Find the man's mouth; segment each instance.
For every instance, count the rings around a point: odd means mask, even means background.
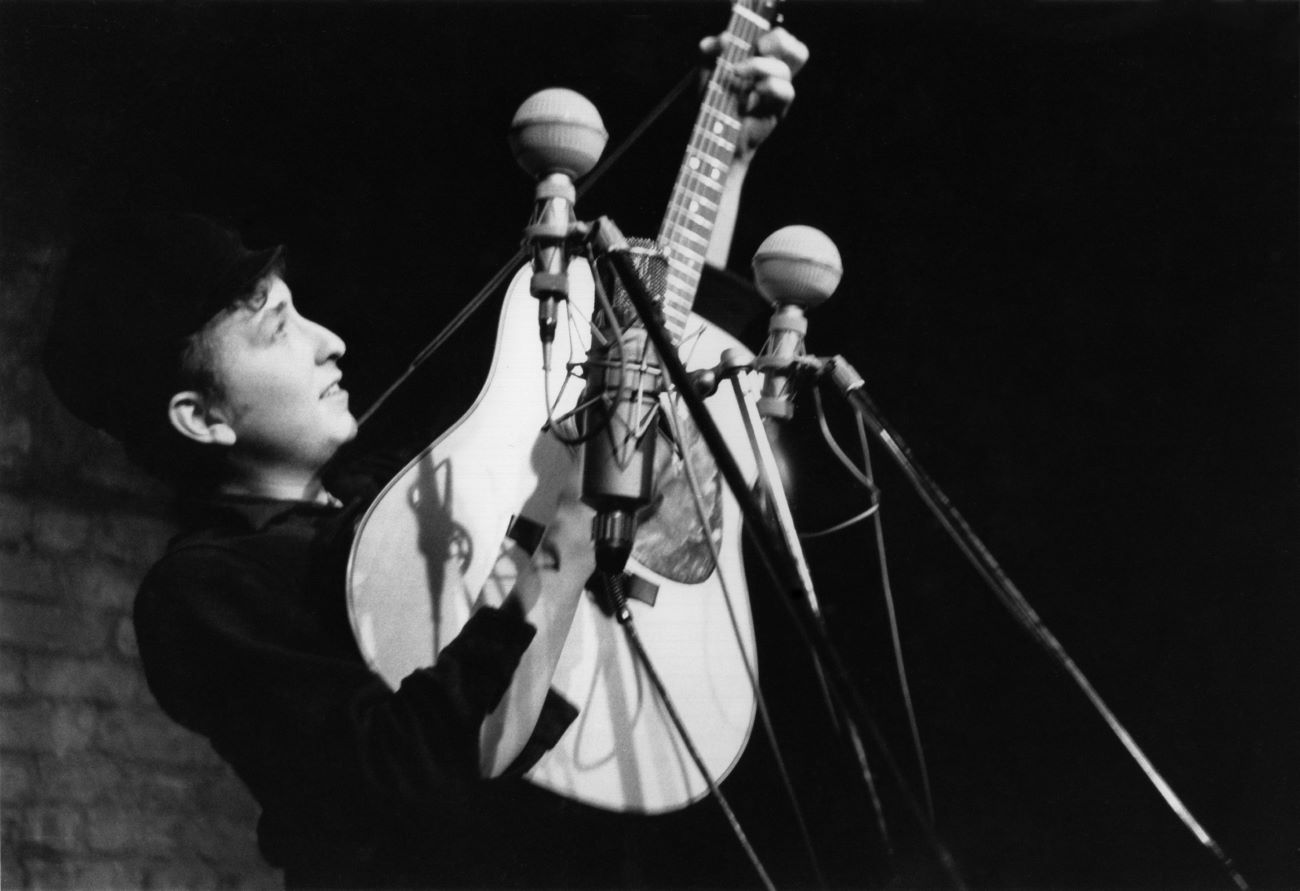
[[[346,391],[340,385],[340,381],[336,380],[329,385],[321,394],[320,398],[323,399],[342,394],[346,394]]]

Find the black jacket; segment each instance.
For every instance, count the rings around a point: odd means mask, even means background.
[[[478,778],[479,724],[501,697],[534,630],[517,612],[487,608],[478,611],[434,665],[416,670],[394,691],[366,666],[351,634],[345,607],[344,568],[357,508],[347,510],[293,502],[225,497],[191,508],[191,530],[178,537],[141,585],[134,617],[145,672],[155,697],[172,719],[205,736],[245,782],[264,810],[257,833],[267,861],[285,869],[289,887],[414,886],[483,884],[548,884],[525,850],[512,841],[502,857],[503,826],[520,818],[520,801],[531,801],[543,811],[563,807],[516,778],[562,735],[576,710],[553,693],[528,748],[504,778],[488,781]],[[536,856],[551,860],[543,845]]]

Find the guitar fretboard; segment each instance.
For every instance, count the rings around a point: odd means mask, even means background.
[[[722,49],[711,75],[657,240],[667,259],[668,268],[663,307],[665,324],[675,344],[683,337],[700,280],[723,189],[736,150],[741,128],[739,101],[736,85],[735,66],[753,55],[756,40],[771,27],[767,19],[750,7],[754,1],[733,4],[729,26],[721,37]]]

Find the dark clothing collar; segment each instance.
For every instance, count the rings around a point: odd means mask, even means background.
[[[295,499],[281,499],[263,496],[222,493],[213,493],[184,499],[181,504],[181,515],[188,529],[203,526],[209,527],[234,528],[242,531],[255,532],[264,530],[275,521],[291,513],[306,516],[328,516],[338,512],[338,505]]]

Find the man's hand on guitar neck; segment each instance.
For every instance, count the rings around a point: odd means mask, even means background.
[[[736,154],[736,163],[745,164],[787,112],[795,97],[793,78],[808,60],[809,51],[806,45],[783,28],[778,27],[763,34],[757,42],[755,54],[737,66],[736,74],[744,89],[740,101],[744,114],[741,137]],[[716,57],[722,49],[719,38],[710,36],[700,42],[701,52],[708,57]]]
[[[741,92],[742,125],[734,159],[730,167],[720,200],[712,237],[705,258],[709,265],[726,268],[739,205],[740,195],[751,157],[785,115],[795,96],[793,78],[808,60],[808,47],[782,27],[767,32],[757,41],[756,54],[736,66]],[[721,50],[721,40],[715,36],[701,40],[700,49],[707,57],[717,56]]]

